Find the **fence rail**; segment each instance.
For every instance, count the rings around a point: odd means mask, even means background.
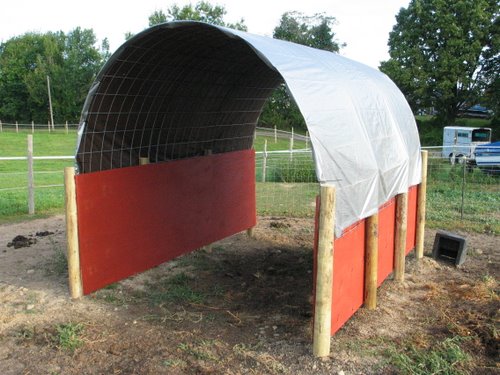
[[[13,123],[9,122],[2,122],[0,119],[0,133],[5,132],[14,132],[18,133],[21,131],[27,131],[33,133],[41,131],[53,132],[59,130],[64,130],[67,134],[71,130],[76,130],[80,124],[66,122],[62,124],[52,124],[49,122],[46,124],[35,124],[34,122],[28,123],[18,123],[17,121]]]

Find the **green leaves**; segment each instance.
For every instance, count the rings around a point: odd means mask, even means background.
[[[166,15],[162,10],[157,10],[149,16],[149,26],[153,26],[160,23],[181,20],[190,20],[203,22],[215,25],[227,27],[239,30],[246,31],[247,29],[243,19],[241,19],[236,23],[227,23],[224,19],[227,12],[224,6],[216,5],[212,5],[208,2],[204,1],[200,1],[194,5],[191,4],[180,7],[176,4],[172,5],[168,10]]]
[[[380,69],[391,77],[404,93],[414,110],[434,106],[441,118],[451,122],[455,119],[459,109],[465,105],[469,106],[478,103],[488,80],[483,67],[491,65],[491,61],[498,58],[498,50],[492,53],[491,45],[495,34],[492,29],[498,20],[498,6],[494,0],[459,0],[455,1],[433,0],[412,0],[407,8],[402,8],[396,17],[397,22],[389,36],[389,46],[391,59],[381,64]],[[495,69],[498,76],[498,63]]]
[[[92,29],[82,29],[78,27],[67,34],[61,32],[40,34],[36,33],[28,33],[11,39],[0,45],[0,118],[4,121],[17,121],[26,123],[33,121],[40,123],[46,123],[49,118],[48,107],[47,76],[51,78],[51,88],[55,119],[56,123],[67,121],[74,122],[78,121],[81,109],[89,88],[97,73],[104,62],[109,56],[109,43],[105,39],[100,49],[96,45],[96,38]]]

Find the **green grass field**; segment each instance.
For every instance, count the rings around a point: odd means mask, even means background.
[[[28,218],[27,211],[27,161],[0,161],[0,223],[23,220]],[[34,168],[36,213],[35,217],[43,216],[62,212],[64,202],[63,175],[64,167],[73,165],[73,160],[34,160]],[[68,134],[62,132],[36,132],[33,136],[33,144],[34,156],[73,156],[76,145],[76,131],[72,131]],[[27,142],[27,132],[21,131],[19,133],[11,132],[1,132],[0,137],[0,157],[7,156],[26,156]]]
[[[462,204],[462,165],[451,166],[446,160],[430,159],[429,168],[427,223],[429,227],[453,230],[461,229],[500,234],[500,178],[486,175],[478,170],[466,174],[466,181],[464,195],[463,218],[461,218]],[[318,192],[318,185],[315,181],[314,166],[310,155],[297,154],[291,163],[288,154],[270,156],[267,162],[266,182],[262,182],[262,155],[257,157],[256,171],[257,189],[257,208],[259,214],[302,217],[310,217],[314,215],[314,207],[315,197]],[[27,161],[0,161],[0,223],[24,220],[28,218],[27,211]],[[64,199],[63,178],[63,168],[74,163],[70,160],[58,160],[48,161],[34,160],[36,217],[63,212]],[[40,132],[34,134],[34,155],[39,156],[73,155],[76,143],[76,131],[69,134]],[[0,136],[0,156],[26,156],[26,133],[2,132]],[[279,138],[276,144],[273,137],[268,137],[268,151],[281,150],[289,150],[289,140]],[[262,151],[265,137],[258,137],[255,142],[255,151]],[[305,142],[295,141],[294,149],[301,149],[305,147]]]

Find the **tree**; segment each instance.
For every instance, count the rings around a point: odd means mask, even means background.
[[[62,32],[40,34],[36,33],[29,33],[10,39],[0,45],[0,119],[7,121],[15,121],[28,122],[32,121],[45,123],[49,118],[47,83],[47,76],[50,76],[53,107],[55,122],[70,121],[78,121],[81,109],[89,88],[102,64],[109,56],[109,45],[105,39],[100,47],[96,47],[96,38],[92,30],[76,28],[66,35]]]
[[[498,59],[498,23],[499,7],[496,0],[411,0],[407,8],[401,8],[396,17],[396,23],[389,37],[389,46],[390,60],[381,63],[380,69],[392,78],[405,95],[414,111],[424,108],[434,107],[439,117],[448,123],[452,123],[463,106],[469,106],[479,102],[484,90],[494,76],[499,74],[498,65],[494,67],[493,61]]]
[[[341,46],[335,39],[335,35],[331,28],[336,22],[334,17],[327,16],[321,13],[310,16],[305,15],[299,12],[293,12],[287,12],[283,14],[280,20],[280,24],[274,29],[273,36],[274,38],[288,41],[307,46],[332,52],[338,52]]]
[[[212,5],[208,2],[204,1],[199,1],[194,7],[190,4],[183,7],[182,8],[175,4],[168,8],[166,15],[162,10],[157,10],[149,16],[149,26],[153,26],[160,23],[179,20],[190,20],[204,22],[215,25],[222,26],[239,30],[246,31],[247,29],[243,19],[241,19],[236,23],[227,23],[224,19],[227,12],[224,6],[216,5]]]
[[[288,41],[307,46],[332,52],[338,52],[340,48],[345,45],[337,43],[332,27],[336,22],[334,17],[330,17],[323,14],[316,14],[312,16],[307,16],[298,12],[285,12],[280,19],[280,24],[274,29],[273,36],[274,38]],[[265,125],[277,126],[279,128],[290,128],[306,130],[306,126],[303,118],[298,108],[295,103],[290,97],[283,83],[276,89],[271,97],[267,101],[259,120],[260,124]]]

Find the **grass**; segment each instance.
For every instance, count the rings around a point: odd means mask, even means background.
[[[391,347],[387,352],[390,363],[399,370],[398,373],[405,375],[427,375],[436,374],[459,375],[468,373],[461,368],[470,360],[469,355],[462,350],[460,343],[465,339],[459,336],[456,336],[451,338],[447,338],[429,348],[418,348],[411,344],[407,347],[402,349],[401,348]]]
[[[159,282],[152,284],[147,284],[147,289],[145,293],[146,299],[153,305],[159,306],[165,303],[196,303],[200,304],[205,302],[206,296],[205,294],[194,289],[193,289],[191,285],[194,281],[193,279],[184,273],[179,273],[175,275],[159,281]]]
[[[27,161],[0,161],[0,223],[14,221],[18,218],[25,220],[27,211]],[[64,181],[63,171],[64,167],[73,165],[73,160],[34,160],[34,167],[36,213],[47,215],[62,212],[64,197],[64,190],[62,186]],[[76,131],[71,131],[68,135],[63,132],[50,133],[46,132],[41,132],[33,134],[34,156],[70,156],[74,154],[76,143]],[[20,133],[4,132],[0,134],[0,156],[26,156],[26,138],[29,133],[20,131]],[[55,187],[42,187],[48,185],[62,185]]]

